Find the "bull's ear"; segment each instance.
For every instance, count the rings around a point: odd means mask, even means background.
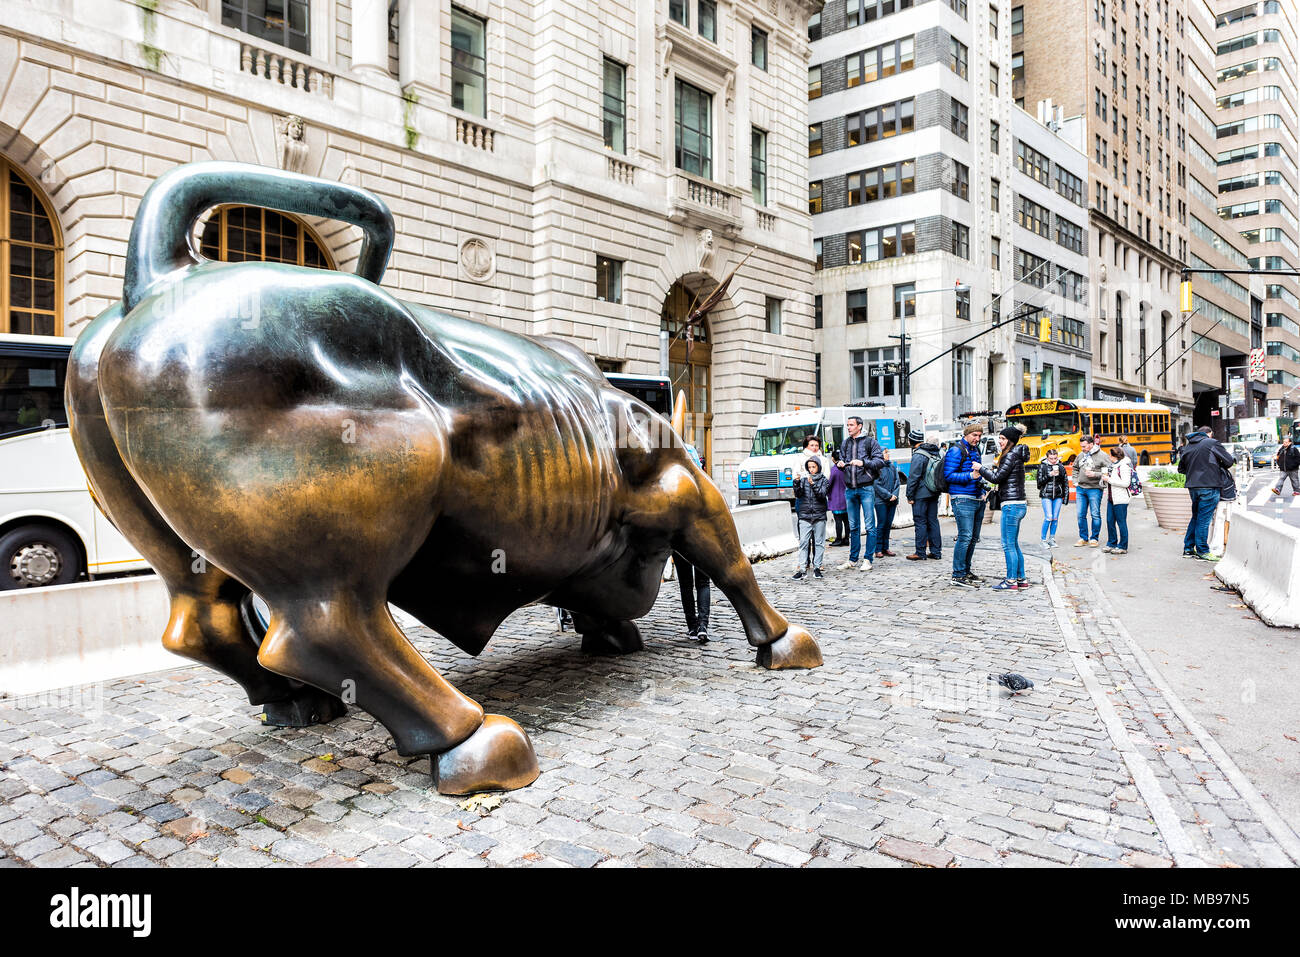
[[[671,422],[673,430],[681,437],[684,432],[686,408],[686,395],[684,390],[679,390],[674,405]]]

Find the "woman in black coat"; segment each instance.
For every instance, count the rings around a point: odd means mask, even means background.
[[[979,470],[982,477],[998,486],[998,499],[1001,511],[1001,535],[1007,572],[1004,581],[992,587],[996,590],[1021,590],[1031,586],[1025,575],[1024,558],[1018,540],[1020,527],[1027,510],[1024,469],[1029,455],[1027,447],[1018,443],[1024,431],[1023,426],[1011,425],[997,433],[1001,452],[993,468],[984,467]]]
[[[1056,548],[1055,536],[1060,513],[1069,495],[1069,480],[1066,467],[1060,460],[1058,450],[1054,448],[1048,451],[1037,472],[1037,483],[1043,514],[1042,535],[1042,543],[1049,548]]]

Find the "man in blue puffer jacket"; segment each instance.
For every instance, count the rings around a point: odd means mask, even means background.
[[[978,587],[982,580],[971,571],[971,562],[984,516],[986,492],[979,471],[981,464],[980,443],[983,433],[983,424],[972,422],[965,427],[962,440],[954,444],[946,453],[943,466],[958,532],[953,551],[952,584],[964,587]]]

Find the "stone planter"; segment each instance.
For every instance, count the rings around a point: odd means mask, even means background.
[[[1153,509],[1159,526],[1172,531],[1185,531],[1192,515],[1190,493],[1184,488],[1162,488],[1149,485],[1143,485],[1143,495],[1148,506]]]

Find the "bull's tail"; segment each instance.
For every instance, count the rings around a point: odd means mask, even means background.
[[[254,165],[225,162],[197,162],[176,167],[157,179],[144,195],[132,227],[126,258],[123,307],[128,314],[161,278],[199,262],[189,243],[194,224],[203,213],[220,204],[238,204],[269,208],[289,213],[330,218],[357,226],[365,232],[356,274],[376,284],[381,281],[394,243],[394,225],[390,211],[378,197],[364,189],[327,180]]]

